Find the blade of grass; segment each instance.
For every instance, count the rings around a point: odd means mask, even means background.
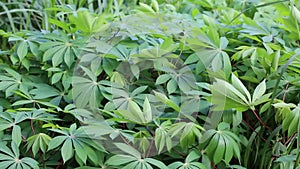
[[[259,8],[267,6],[272,5],[279,3],[287,2],[290,0],[280,0],[282,1],[278,1],[266,3],[259,5],[248,8],[242,11],[230,21],[230,23],[226,25],[226,27],[229,26],[232,22],[238,18],[244,13],[254,8]]]
[[[259,169],[263,169],[267,167],[266,165],[268,165],[268,162],[265,160],[268,154],[267,153],[268,149],[269,150],[272,138],[275,136],[276,136],[277,133],[280,132],[280,131],[282,127],[281,125],[279,126],[273,130],[271,134],[269,136],[267,140],[264,145],[264,146],[261,151],[261,157]],[[262,131],[264,131],[263,129]]]
[[[276,96],[277,91],[279,87],[279,84],[283,75],[287,68],[300,53],[300,52],[295,53],[292,57],[289,58],[289,59],[285,65],[284,65],[280,68],[281,70],[279,77],[277,79],[275,87],[274,87],[270,103],[273,104],[274,100]],[[270,117],[272,109],[271,105],[268,110],[267,115]]]
[[[0,2],[0,6],[2,6],[2,8],[3,8],[5,12],[2,13],[6,14],[9,20],[10,25],[13,33],[17,32],[16,31],[14,23],[13,18],[9,10],[6,5],[2,2]]]

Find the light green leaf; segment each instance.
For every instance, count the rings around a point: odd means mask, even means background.
[[[137,95],[145,91],[148,87],[149,86],[141,86],[137,88],[129,95],[132,97]]]
[[[53,67],[55,67],[62,63],[66,49],[68,48],[66,47],[62,47],[57,51],[55,52],[52,58],[52,63]]]
[[[63,57],[64,59],[64,61],[69,68],[70,68],[74,61],[74,55],[72,53],[71,47],[67,47]]]
[[[114,166],[118,166],[129,163],[133,161],[134,161],[138,160],[134,157],[126,155],[118,154],[119,155],[115,155],[109,158],[105,163],[108,165]]]
[[[12,139],[16,144],[18,147],[20,145],[22,140],[21,127],[17,125],[14,125],[12,132]]]
[[[249,92],[245,86],[243,84],[233,73],[232,76],[232,85],[244,95],[247,96],[248,102],[251,103],[251,96]]]
[[[58,136],[54,138],[49,142],[48,151],[53,149],[61,145],[63,141],[65,141],[67,138],[67,136]]]
[[[28,51],[28,45],[26,41],[22,41],[22,43],[21,41],[17,49],[17,54],[20,60],[21,62],[26,55],[27,55]]]
[[[145,158],[144,160],[149,163],[161,169],[168,169],[168,167],[162,162],[152,158]]]
[[[171,79],[167,84],[167,90],[169,94],[171,94],[175,92],[177,88],[177,86],[178,86],[176,81],[173,79]]]
[[[220,136],[218,146],[216,149],[216,152],[215,150],[213,161],[217,164],[224,158],[224,154],[225,150],[226,147],[225,142],[222,136]]]
[[[64,163],[73,157],[74,151],[72,145],[72,141],[69,137],[64,143],[61,149],[61,153]]]
[[[116,146],[118,148],[124,152],[129,154],[131,155],[137,159],[141,159],[141,153],[134,148],[124,143],[114,143]]]
[[[156,80],[156,85],[162,84],[168,81],[171,77],[169,74],[163,74],[159,76]]]
[[[87,157],[88,156],[87,153],[85,146],[86,145],[81,145],[83,144],[79,141],[75,140],[73,140],[74,148],[77,155],[84,163],[86,163]]]
[[[262,96],[263,96],[264,92],[265,94],[266,88],[266,84],[264,79],[255,89],[253,95],[252,101],[254,102]]]
[[[197,161],[200,157],[200,154],[199,153],[195,151],[191,151],[188,155],[185,160],[186,163],[189,163],[193,161]]]
[[[146,96],[143,106],[143,114],[145,119],[145,123],[148,123],[152,121],[152,113],[151,106],[147,97]]]

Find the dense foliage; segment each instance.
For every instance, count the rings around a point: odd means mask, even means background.
[[[257,168],[292,169],[300,168],[300,104],[300,71],[300,1],[296,0],[166,0],[135,0],[131,1],[115,0],[26,0],[20,2],[16,0],[1,0],[0,8],[0,168],[18,169],[37,168],[75,168],[80,169],[109,168],[140,169],[164,168],[177,169]]]

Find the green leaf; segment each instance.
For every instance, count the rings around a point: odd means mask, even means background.
[[[61,78],[63,74],[64,73],[57,73],[53,74],[53,75],[51,79],[51,84],[55,84],[55,83],[59,82],[59,81]]]
[[[117,145],[115,146],[124,152],[127,153],[131,155],[137,159],[141,159],[141,153],[134,148],[126,144],[122,143],[114,143],[114,145]]]
[[[185,61],[184,64],[186,65],[197,62],[198,60],[199,62],[199,56],[195,53],[194,53],[189,56],[188,57]]]
[[[152,121],[152,113],[142,112],[142,111],[138,105],[138,104],[131,100],[129,100],[128,104],[129,110],[117,110],[117,112],[121,114],[124,117],[133,122],[143,124],[147,123],[151,121]],[[147,102],[146,105],[144,106],[147,106]]]
[[[247,89],[239,79],[233,74],[232,75],[232,85],[237,89],[244,95],[247,96],[248,101],[250,104],[251,100],[251,97],[249,91]]]
[[[196,161],[200,158],[200,154],[199,153],[195,151],[191,151],[188,155],[185,160],[186,163],[191,163],[192,161]]]
[[[175,162],[174,162],[169,165],[168,164],[168,168],[172,169],[170,168],[175,169],[176,169],[184,165],[182,162],[177,161]]]
[[[68,47],[61,47],[60,49],[56,51],[52,57],[52,63],[53,67],[55,67],[62,63],[64,56],[64,54],[67,52],[65,52],[67,48]]]
[[[33,159],[28,157],[25,157],[20,160],[25,164],[26,164],[32,168],[36,169],[40,167],[38,165],[39,163]]]
[[[167,90],[169,94],[171,94],[175,92],[177,88],[177,82],[173,79],[171,79],[167,84]]]
[[[263,96],[264,92],[265,94],[266,88],[266,84],[264,79],[255,89],[253,95],[252,101],[254,102],[262,96]]]
[[[168,169],[168,167],[162,162],[158,160],[151,158],[145,158],[144,160],[149,163],[161,169]]]
[[[118,154],[119,155],[115,155],[109,158],[105,163],[105,164],[113,166],[118,166],[129,163],[133,161],[134,161],[138,160],[134,157],[126,155]]]
[[[129,95],[132,97],[137,95],[145,91],[148,87],[149,86],[141,86],[137,88]]]
[[[209,158],[213,160],[214,159],[214,155],[216,150],[218,146],[219,140],[220,135],[219,134],[215,134],[211,139],[205,150],[206,151]]]
[[[155,144],[156,148],[158,151],[158,153],[162,153],[161,152],[165,146],[167,146],[167,150],[170,151],[172,147],[172,141],[170,136],[167,131],[168,126],[165,127],[164,125],[170,125],[168,121],[167,121],[163,123],[162,124],[162,125],[157,128],[156,127],[155,134]]]
[[[63,56],[64,60],[64,61],[69,68],[70,68],[74,61],[74,55],[72,53],[71,47],[67,47],[65,53],[64,54],[64,58]]]
[[[32,152],[34,156],[36,155],[39,149],[44,153],[48,150],[47,149],[49,143],[51,139],[51,137],[46,134],[42,133],[41,133],[31,136],[27,139],[28,143],[27,145],[27,149],[28,151],[31,146],[32,148]]]
[[[55,46],[54,48],[50,49],[45,52],[44,52],[43,56],[43,60],[44,62],[50,60],[56,52],[57,52],[63,48],[62,46]]]
[[[156,80],[156,85],[162,84],[168,81],[171,77],[169,74],[163,74],[159,76]]]
[[[159,12],[159,5],[157,1],[158,0],[151,0],[151,5],[156,12]]]
[[[20,60],[21,62],[26,55],[27,55],[28,51],[28,45],[26,41],[21,41],[23,42],[20,42],[18,47],[17,50],[17,54]]]
[[[145,119],[145,123],[148,123],[152,121],[152,113],[151,106],[147,97],[146,96],[143,106],[143,114]]]
[[[78,167],[74,169],[100,169],[97,167],[92,167],[88,166],[84,166],[82,167]]]
[[[19,145],[17,145],[14,141],[12,142],[11,143],[11,147],[14,154],[14,157],[19,158],[20,154]]]
[[[64,142],[67,138],[66,136],[58,136],[54,138],[49,142],[48,151],[53,149],[61,145],[63,141]]]
[[[73,139],[74,148],[76,153],[81,160],[85,163],[86,163],[87,157],[88,157],[86,149],[84,145],[82,145],[82,143],[78,141],[74,140]]]
[[[215,152],[214,154],[213,161],[216,163],[214,164],[218,164],[224,157],[224,154],[226,146],[225,142],[222,136],[221,138],[220,136],[219,140],[218,147],[217,147]]]
[[[231,140],[229,140],[225,138],[224,139],[226,146],[226,148],[224,156],[224,160],[228,165],[233,156],[233,146],[230,141]]]
[[[12,135],[12,139],[16,144],[18,147],[20,145],[22,140],[21,127],[17,125],[15,125],[13,126]]]
[[[155,96],[163,103],[175,110],[175,111],[180,112],[180,107],[175,103],[171,100],[169,99],[163,94],[159,92],[154,91]]]
[[[61,153],[64,163],[73,157],[74,153],[74,151],[72,145],[72,141],[69,137],[64,143],[61,149]]]
[[[145,12],[155,13],[155,11],[148,5],[144,3],[140,2],[139,4],[140,10],[144,11]]]

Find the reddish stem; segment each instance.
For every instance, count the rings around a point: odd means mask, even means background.
[[[215,164],[211,162],[211,166],[215,169],[218,169]]]
[[[30,123],[31,129],[33,133],[34,135],[35,133],[35,131],[33,123],[33,119],[30,119]]]
[[[267,140],[259,135],[259,133],[253,128],[244,120],[242,121],[253,131],[264,141],[266,142]]]
[[[287,83],[283,96],[283,102],[285,100],[287,91],[289,86],[289,83]]]
[[[263,127],[269,130],[271,129],[267,126],[265,124],[258,115],[255,110],[252,110],[252,112],[253,112],[255,116]]]
[[[62,165],[63,161],[62,159],[58,165],[57,165],[56,169],[59,169]]]
[[[154,139],[152,139],[147,153],[146,156],[146,158],[148,158],[150,154],[154,141]]]
[[[290,142],[293,137],[295,137],[296,133],[293,134],[293,135],[288,138],[288,140],[284,143],[284,147],[285,146]]]

